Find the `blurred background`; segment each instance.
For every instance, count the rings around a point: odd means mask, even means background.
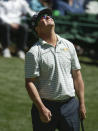
[[[98,97],[98,57],[98,0],[0,0],[0,131],[32,131],[31,116],[30,110],[32,102],[29,98],[25,88],[24,77],[24,66],[25,54],[34,43],[38,40],[35,36],[34,32],[32,28],[32,17],[34,13],[39,11],[47,7],[52,8],[53,18],[55,21],[56,26],[55,30],[57,34],[71,41],[74,45],[76,49],[82,68],[81,70],[83,77],[85,85],[85,99],[87,111],[87,117],[84,122],[85,130],[88,131],[98,131],[98,116],[97,118],[98,110],[98,101],[97,103]]]

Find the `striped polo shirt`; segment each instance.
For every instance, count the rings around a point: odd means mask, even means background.
[[[57,47],[55,47],[40,39],[26,54],[25,65],[25,77],[28,78],[35,78],[36,76],[36,79],[34,83],[38,91],[41,98],[43,98],[53,100],[61,100],[66,99],[66,98],[75,96],[75,92],[74,87],[72,75],[72,70],[76,70],[81,68],[80,65],[75,49],[72,43],[65,39],[57,35],[58,40],[56,46]]]

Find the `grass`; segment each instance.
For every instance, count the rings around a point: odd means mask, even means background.
[[[10,59],[6,59],[2,57],[0,57],[0,131],[32,131],[32,127],[31,120],[30,111],[32,102],[30,100],[26,91],[24,83],[24,61],[21,60],[15,57],[14,57]],[[98,88],[98,67],[96,64],[92,64],[92,60],[91,60],[87,58],[80,57],[82,69],[81,70],[85,84],[85,98],[87,110],[87,117],[84,123],[85,123],[85,131],[98,131]]]
[[[31,105],[31,101],[30,101],[25,88],[24,83],[24,62],[21,60],[17,58],[7,59],[3,59],[5,58],[0,57],[0,131],[26,131],[31,130],[31,119],[29,110],[30,110]]]

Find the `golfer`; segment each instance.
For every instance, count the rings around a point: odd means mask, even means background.
[[[52,17],[52,10],[47,8],[34,15],[32,19],[32,24],[34,31],[35,29],[36,34],[39,38],[38,42],[33,46],[31,48],[26,54],[25,65],[25,78],[26,88],[31,99],[33,103],[31,111],[32,119],[33,131],[55,131],[56,128],[60,131],[79,131],[80,129],[80,119],[85,119],[86,115],[86,112],[84,98],[84,84],[82,78],[81,72],[80,71],[81,67],[78,58],[73,44],[67,40],[61,37],[55,33],[55,25],[54,21]],[[75,98],[75,93],[77,96],[77,98]]]

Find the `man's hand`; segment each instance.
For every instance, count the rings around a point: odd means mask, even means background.
[[[40,111],[39,112],[41,121],[45,123],[47,123],[51,121],[51,119],[52,115],[50,110],[48,108],[44,107],[45,108]]]
[[[81,119],[85,119],[86,117],[86,109],[84,104],[81,104],[80,107],[80,117]]]

